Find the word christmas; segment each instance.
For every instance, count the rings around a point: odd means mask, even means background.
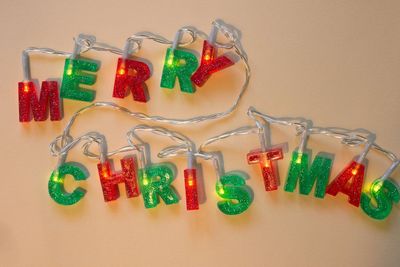
[[[314,188],[314,195],[318,198],[324,198],[326,193],[335,197],[339,192],[348,196],[348,202],[356,207],[360,206],[367,215],[375,219],[385,219],[391,212],[393,203],[398,203],[400,199],[400,191],[398,186],[393,180],[388,179],[400,162],[394,154],[375,144],[373,135],[365,137],[350,131],[340,132],[322,128],[312,127],[301,121],[297,122],[292,119],[279,119],[268,116],[250,108],[248,113],[251,118],[262,118],[271,123],[296,126],[301,138],[300,146],[293,151],[284,188],[288,192],[293,192],[298,185],[300,194],[309,195]],[[248,209],[252,202],[251,194],[242,174],[234,172],[221,173],[219,158],[211,153],[204,152],[204,147],[214,142],[231,136],[258,133],[263,148],[250,151],[247,155],[247,164],[256,164],[260,166],[266,192],[277,190],[279,185],[278,168],[278,161],[284,159],[284,150],[282,146],[270,146],[264,128],[270,125],[262,125],[256,120],[257,124],[247,130],[242,128],[210,138],[197,149],[193,149],[193,142],[181,134],[164,129],[145,125],[139,125],[131,129],[127,135],[130,148],[144,153],[139,144],[135,144],[131,139],[137,136],[137,131],[144,131],[168,137],[178,142],[177,146],[168,147],[159,153],[160,157],[175,156],[184,154],[188,156],[188,168],[183,171],[186,205],[187,210],[199,210],[197,171],[193,166],[193,157],[197,157],[214,160],[217,174],[216,191],[217,195],[223,199],[217,203],[218,209],[225,214],[232,215],[239,214]],[[87,148],[92,142],[100,145],[100,151],[104,151],[104,137],[97,133],[90,133],[79,138],[65,146],[64,151],[58,150],[58,155],[64,155],[81,140],[89,138],[84,154],[88,156],[99,158],[98,169],[99,179],[106,202],[118,199],[120,195],[118,185],[125,184],[127,198],[139,196],[141,192],[146,209],[156,207],[162,199],[167,205],[177,203],[179,199],[173,186],[174,174],[170,166],[166,164],[146,164],[142,159],[150,157],[140,156],[138,163],[135,157],[129,157],[121,160],[121,171],[117,172],[111,170],[110,163],[105,154],[94,156]],[[364,151],[340,171],[333,180],[329,181],[333,160],[324,153],[319,153],[311,163],[310,153],[306,149],[306,142],[311,134],[323,134],[341,139],[343,144],[354,145],[365,145]],[[71,193],[66,192],[63,185],[65,175],[69,174],[77,181],[87,179],[86,174],[81,168],[65,161],[65,156],[63,160],[51,175],[48,186],[50,195],[57,203],[64,205],[73,205],[83,198],[85,190],[81,188],[77,188]],[[362,192],[366,170],[365,159],[370,149],[375,149],[387,155],[393,162],[391,166],[385,173]],[[114,156],[122,148],[108,154]],[[64,137],[60,136],[53,143],[52,147],[59,140]],[[118,110],[129,113],[126,109],[119,108]],[[66,128],[64,135],[68,134],[70,128]],[[108,105],[115,110],[116,105]]]

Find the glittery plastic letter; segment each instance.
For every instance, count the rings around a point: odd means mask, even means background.
[[[309,164],[309,156],[306,152],[301,154],[296,151],[292,152],[292,157],[285,185],[284,190],[288,192],[293,192],[296,187],[298,179],[299,181],[300,194],[307,195],[310,193],[315,183],[316,183],[316,187],[314,193],[315,197],[324,198],[326,189],[328,182],[330,174],[332,163],[332,159],[323,156],[319,154],[315,158],[311,165],[310,169],[308,168]]]
[[[199,208],[198,195],[197,188],[197,184],[196,169],[185,169],[184,172],[185,184],[186,204],[186,209],[189,210],[198,210]]]
[[[400,199],[399,186],[392,181],[388,180],[383,181],[377,178],[372,184],[369,190],[370,195],[366,193],[362,193],[361,198],[361,207],[364,212],[370,217],[378,220],[382,220],[389,216],[391,212],[392,208],[392,202],[399,203]],[[372,204],[372,198],[374,198],[376,205]]]
[[[136,173],[136,164],[134,158],[130,157],[131,158],[121,159],[122,172],[111,173],[110,162],[106,161],[97,165],[104,198],[106,202],[118,199],[120,195],[118,184],[123,183],[125,184],[126,193],[128,198],[135,197],[139,195],[139,189],[137,184]]]
[[[80,84],[89,85],[93,85],[96,80],[96,75],[87,73],[88,72],[97,72],[99,68],[99,64],[94,61],[86,59],[71,59],[67,58],[65,62],[64,72],[63,77],[61,89],[61,97],[71,99],[89,102],[93,101],[95,97],[95,93],[94,90],[87,89],[80,87]]]
[[[153,165],[146,167],[145,171],[141,170],[139,172],[140,186],[144,201],[145,207],[150,208],[156,207],[160,203],[159,197],[161,197],[167,205],[177,203],[179,199],[171,184],[173,180],[173,172],[170,167],[164,164],[160,164],[156,165]]]
[[[134,100],[140,102],[147,102],[147,96],[145,90],[145,86],[144,82],[150,77],[150,70],[147,64],[142,62],[128,59],[119,58],[118,61],[117,69],[114,86],[113,97],[118,98],[123,98],[127,95],[127,91],[131,90]]]
[[[50,119],[53,121],[57,121],[61,120],[60,101],[59,94],[58,85],[56,81],[43,81],[42,85],[39,99],[38,99],[35,86],[33,82],[29,81],[29,82],[18,82],[19,108],[19,122],[27,122],[31,121],[31,110],[32,110],[34,121],[45,121],[48,117],[48,110],[50,110]]]
[[[191,78],[192,73],[197,69],[198,63],[196,56],[192,53],[177,49],[168,48],[167,51],[165,60],[163,70],[161,81],[161,87],[166,88],[174,88],[176,78],[178,78],[181,90],[182,91],[188,93],[194,93],[195,89],[192,83]]]
[[[215,57],[217,56],[217,47],[212,46],[206,39],[203,44],[203,48],[201,62],[200,66],[192,76],[191,79],[197,86],[202,86],[212,74],[223,69],[229,67],[235,63],[226,56]]]
[[[258,163],[261,169],[264,181],[265,190],[268,191],[278,190],[278,180],[277,173],[278,175],[278,170],[274,161],[278,160],[283,159],[283,153],[282,148],[277,148],[275,149],[270,149],[264,152],[260,150],[254,150],[247,154],[247,158],[248,164],[253,164]]]
[[[252,197],[246,187],[245,179],[240,175],[236,173],[231,172],[226,174],[220,178],[220,183],[216,183],[216,189],[217,193],[220,197],[225,199],[217,203],[219,210],[225,214],[230,215],[236,215],[241,213],[248,209],[252,201]]]
[[[80,168],[70,163],[64,163],[56,170],[51,174],[50,179],[48,183],[48,188],[49,194],[53,200],[59,204],[64,205],[72,205],[76,203],[81,200],[85,196],[86,190],[80,187],[77,188],[71,193],[66,192],[64,188],[64,183],[65,175],[71,175],[77,181],[86,180],[87,176],[85,172]]]
[[[362,188],[363,184],[364,176],[365,166],[354,161],[347,165],[345,169],[340,173],[337,176],[328,186],[325,193],[335,196],[340,192],[349,196],[349,203],[357,207],[359,207]]]

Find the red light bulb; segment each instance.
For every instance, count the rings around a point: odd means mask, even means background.
[[[124,68],[120,68],[118,71],[119,76],[120,75],[124,75],[125,73],[125,69]]]

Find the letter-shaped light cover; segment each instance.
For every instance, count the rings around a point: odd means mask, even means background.
[[[283,159],[283,152],[282,148],[272,148],[274,149],[269,149],[265,151],[259,150],[261,149],[251,151],[247,155],[247,160],[248,164],[259,164],[262,174],[264,182],[265,190],[268,191],[278,190],[278,179],[277,175],[278,169],[277,169],[274,161],[278,160]]]
[[[48,184],[48,188],[49,194],[53,200],[59,204],[64,205],[72,205],[76,203],[81,200],[84,196],[86,192],[83,188],[79,187],[75,189],[72,193],[66,192],[64,188],[64,180],[66,175],[71,175],[76,181],[87,180],[87,175],[84,170],[75,165],[71,163],[64,163],[55,170],[51,175]]]
[[[335,196],[340,192],[341,192],[349,197],[349,203],[357,207],[359,207],[362,189],[364,177],[365,167],[364,165],[355,161],[351,161],[345,168],[342,172],[338,174],[336,178],[329,184],[326,190],[326,193]]]
[[[391,180],[386,180],[376,179],[371,185],[368,193],[362,193],[361,198],[361,207],[364,212],[369,216],[373,218],[378,220],[382,220],[389,216],[391,212],[393,203],[399,203],[400,197],[399,186]],[[375,204],[371,203],[373,198],[375,200]]]
[[[307,195],[310,193],[315,183],[316,183],[316,187],[314,193],[315,197],[322,198],[324,197],[330,174],[332,163],[332,159],[328,157],[318,154],[312,163],[309,169],[309,154],[305,152],[301,153],[297,151],[293,151],[286,182],[285,185],[284,190],[288,192],[293,192],[296,187],[298,179],[299,181],[299,188],[300,194]]]
[[[152,208],[157,206],[160,202],[159,198],[162,198],[167,205],[177,203],[179,200],[178,196],[175,191],[171,184],[173,180],[174,176],[172,169],[168,165],[164,164],[158,164],[154,165],[151,165],[139,170],[139,181],[140,187],[144,201],[145,208]]]
[[[200,67],[196,71],[192,76],[191,79],[197,86],[202,86],[208,79],[211,75],[216,72],[226,68],[234,64],[234,62],[226,56],[222,55],[222,56],[217,57],[217,48],[211,44],[206,40],[205,40],[203,44],[203,48]]]
[[[146,102],[148,101],[146,89],[144,82],[150,78],[150,70],[147,64],[139,61],[128,59],[119,58],[118,61],[117,68],[114,85],[113,97],[120,98],[124,98],[129,90],[132,92],[133,97],[135,101],[142,102]]]
[[[98,164],[98,170],[104,198],[105,202],[116,200],[120,195],[118,184],[123,183],[125,184],[126,192],[128,198],[135,197],[139,195],[139,190],[137,182],[136,173],[136,164],[134,158],[130,157],[131,158],[122,159],[121,161],[122,171],[113,173],[111,171],[110,161],[106,161]]]
[[[245,180],[239,173],[231,172],[227,173],[221,177],[219,182],[216,185],[216,191],[219,196],[225,200],[223,200],[218,202],[217,205],[220,211],[228,215],[234,215],[239,214],[243,212],[248,209],[252,202],[252,198],[250,193],[246,185]]]
[[[19,107],[19,122],[29,122],[31,119],[31,112],[32,110],[34,121],[45,121],[48,116],[48,110],[50,110],[50,119],[53,121],[57,121],[61,120],[60,101],[59,94],[58,85],[56,81],[43,81],[42,83],[39,100],[38,99],[35,86],[32,81],[26,82],[19,82],[18,85]]]
[[[188,93],[194,93],[195,89],[192,83],[191,78],[192,73],[197,69],[198,63],[196,56],[192,53],[177,49],[168,48],[165,59],[160,86],[164,88],[173,88],[177,77],[180,85],[181,91]]]
[[[65,64],[61,90],[61,98],[65,98],[90,102],[94,100],[95,94],[94,90],[87,89],[80,87],[81,84],[86,85],[93,85],[96,80],[96,75],[87,73],[88,72],[97,72],[99,68],[99,64],[95,61],[86,59],[72,59],[68,58],[65,60]]]
[[[184,172],[185,185],[186,205],[187,210],[198,210],[199,208],[198,194],[197,183],[196,169],[185,169]]]

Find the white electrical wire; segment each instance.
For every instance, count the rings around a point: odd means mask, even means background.
[[[157,135],[167,137],[180,145],[176,146],[180,149],[170,149],[173,147],[168,147],[167,150],[163,150],[161,156],[163,158],[181,155],[181,154],[186,153],[188,160],[188,169],[193,167],[194,156],[195,150],[195,146],[194,142],[185,136],[177,132],[171,131],[164,128],[145,125],[137,125],[127,132],[127,140],[129,145],[135,146],[134,140],[138,141],[138,144],[142,142],[140,138],[137,135],[138,132],[148,132]],[[160,153],[158,156],[160,157]]]
[[[265,119],[267,122],[275,124],[279,124],[287,126],[295,126],[296,131],[298,135],[302,134],[309,126],[310,122],[302,118],[275,118],[271,116],[262,113],[258,111],[253,107],[250,107],[247,113],[249,117],[255,120],[258,117]]]
[[[261,118],[268,122],[268,123],[279,124],[287,126],[295,126],[296,134],[301,136],[300,142],[297,150],[299,153],[303,153],[305,149],[309,134],[309,130],[311,126],[311,121],[301,118],[275,118],[271,116],[262,113],[258,111],[253,107],[250,107],[248,110],[247,115],[255,121],[259,129],[262,129],[261,123],[257,120]]]
[[[67,57],[71,56],[71,53],[62,51],[55,50],[50,48],[30,47],[27,48],[22,51],[22,58],[23,77],[23,81],[26,82],[31,80],[30,63],[29,53],[38,53],[52,55]]]
[[[345,129],[329,128],[314,127],[310,129],[310,134],[321,134],[336,138],[340,140],[344,144],[350,146],[355,146],[363,144],[370,144],[370,148],[380,152],[384,154],[389,159],[394,162],[398,160],[397,156],[393,153],[383,148],[374,142],[375,136],[369,132],[367,136],[363,136],[358,130],[349,130]]]
[[[248,111],[248,115],[257,122],[257,117],[260,117],[271,123],[276,123],[291,126],[296,126],[297,135],[307,133],[306,135],[315,134],[320,134],[332,137],[340,140],[344,144],[350,146],[357,146],[365,143],[364,149],[358,157],[356,162],[362,163],[370,149],[373,149],[382,153],[392,162],[391,166],[387,169],[381,179],[385,180],[393,173],[400,163],[400,161],[396,155],[392,152],[383,148],[375,143],[375,135],[371,132],[360,130],[352,130],[336,128],[310,127],[306,120],[289,118],[280,118],[278,119],[262,113],[251,106]],[[302,136],[302,141],[305,140]]]
[[[146,165],[145,161],[146,157],[144,155],[145,149],[145,145],[137,135],[137,132],[141,131],[145,132],[149,132],[156,135],[168,137],[172,140],[178,143],[178,145],[168,147],[159,152],[157,156],[160,158],[165,158],[174,157],[182,155],[186,155],[188,158],[188,168],[193,168],[194,158],[199,157],[205,159],[212,159],[213,155],[206,153],[197,152],[193,141],[180,133],[168,130],[164,128],[145,125],[139,125],[134,127],[126,133],[128,145],[107,153],[107,158],[117,154],[135,150],[142,153],[142,166]],[[90,147],[95,140],[89,140],[83,144],[83,154],[89,158],[98,159],[102,156],[90,151]],[[51,148],[57,151],[61,148],[56,149],[52,148],[56,145],[56,141],[53,141]],[[62,136],[60,136],[55,140],[60,141]],[[136,143],[132,140],[139,141]]]
[[[99,157],[101,162],[104,162],[106,159],[106,141],[103,135],[97,132],[89,132],[85,134],[68,142],[68,144],[61,146],[58,144],[61,140],[61,136],[58,137],[50,143],[50,150],[52,156],[57,156],[59,159],[57,166],[57,168],[64,163],[69,152],[72,149],[78,144],[83,141],[84,145],[88,143],[96,143],[99,147],[100,154]]]
[[[216,154],[205,152],[204,149],[205,147],[210,145],[211,144],[231,137],[236,136],[251,134],[259,134],[259,128],[256,126],[245,126],[229,131],[225,132],[219,135],[212,137],[208,139],[199,146],[198,152],[198,156],[203,158],[207,160],[211,159],[213,162],[214,168],[216,172],[217,178],[218,182],[221,176],[221,159]]]
[[[208,139],[199,146],[199,151],[203,151],[205,147],[211,144],[221,140],[229,138],[235,136],[251,134],[256,134],[260,133],[258,127],[254,126],[245,126],[229,131],[225,132],[219,135],[212,137]]]

